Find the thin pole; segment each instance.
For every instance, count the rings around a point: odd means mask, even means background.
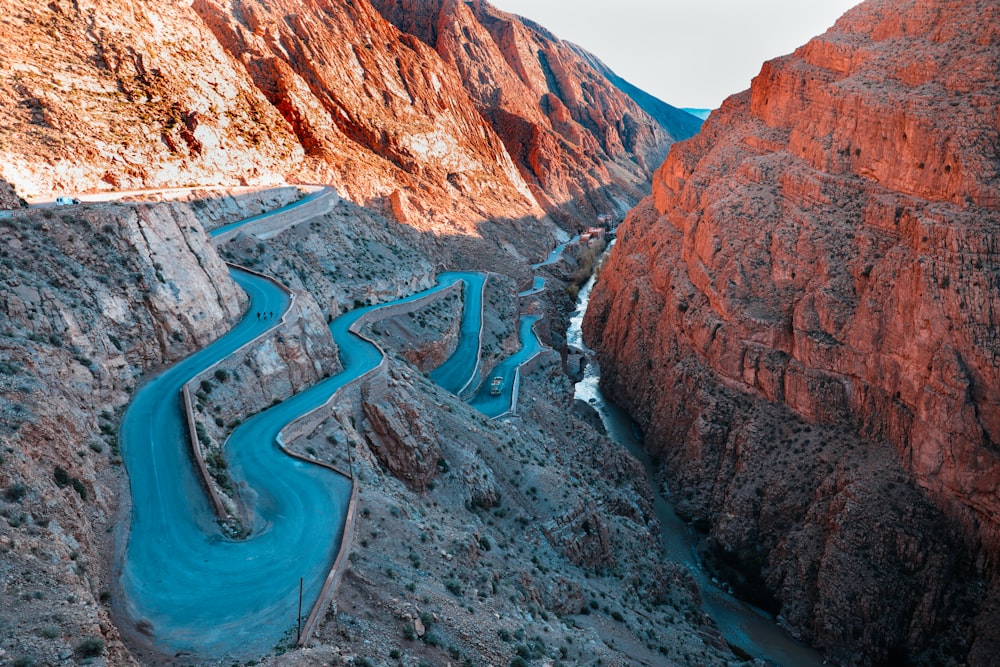
[[[349,439],[345,438],[345,447],[346,447],[349,459],[349,467],[350,477],[353,481],[354,478],[353,463],[353,455],[350,444]]]
[[[299,599],[298,606],[297,629],[297,637],[296,644],[298,645],[301,640],[301,625],[302,613],[303,591],[303,577],[300,577],[300,582]]]

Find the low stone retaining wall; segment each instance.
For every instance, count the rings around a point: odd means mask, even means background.
[[[506,412],[496,416],[492,419],[498,419],[509,416],[516,416],[519,393],[520,376],[523,368],[526,372],[530,372],[536,369],[540,363],[543,356],[547,356],[555,350],[543,344],[541,349],[515,369],[515,374],[510,409]],[[531,326],[534,334],[534,326],[539,320]]]
[[[440,290],[408,302],[381,306],[376,306],[374,310],[364,313],[351,328],[351,332],[358,333],[365,325],[393,317],[405,315],[423,307],[428,303],[445,297],[461,288],[461,283],[457,282]]]
[[[262,239],[268,239],[295,225],[325,213],[332,209],[341,199],[333,188],[327,188],[314,198],[303,203],[293,203],[283,209],[267,214],[259,219],[251,219],[243,225],[221,233],[211,238],[214,244],[223,244],[242,233],[248,233]]]
[[[219,365],[255,345],[294,318],[297,303],[294,292],[279,282],[270,277],[245,267],[229,264],[233,268],[265,279],[277,286],[290,296],[290,305],[277,323],[243,345],[226,357],[204,369],[185,384],[181,389],[183,407],[186,413],[192,456],[197,471],[218,519],[225,520],[230,517],[215,488],[214,481],[208,471],[197,433],[195,412],[191,397],[191,386],[201,382],[202,378],[210,376]]]
[[[473,395],[477,387],[475,381],[479,375],[482,362],[482,354],[484,330],[485,304],[485,295],[486,285],[491,274],[487,273],[485,278],[482,283],[480,301],[481,305],[480,312],[480,325],[478,345],[474,370],[466,384],[459,390],[458,395],[462,400],[466,400]]]
[[[313,606],[299,639],[298,646],[304,646],[310,637],[327,604],[339,586],[346,568],[345,561],[350,551],[353,539],[356,523],[359,488],[353,476],[353,470],[347,473],[330,464],[302,456],[288,449],[285,443],[310,434],[329,418],[329,408],[345,391],[356,387],[364,380],[386,367],[386,353],[376,342],[361,334],[361,330],[369,323],[415,311],[430,301],[441,298],[460,287],[459,282],[432,294],[401,304],[388,305],[365,313],[350,327],[350,331],[375,346],[379,351],[381,359],[379,364],[357,378],[337,389],[324,404],[302,415],[282,429],[278,436],[278,444],[287,455],[324,467],[351,479],[352,493],[348,508],[343,537],[338,555],[332,566],[319,596]]]
[[[196,422],[194,416],[195,411],[191,399],[191,394],[187,383],[181,389],[182,406],[185,412],[191,449],[192,458],[195,464],[200,480],[215,514],[220,521],[228,518],[228,513],[218,494],[207,467],[197,434]]]
[[[359,488],[357,482],[352,479],[352,491],[350,499],[340,548],[317,599],[302,629],[297,645],[301,647],[306,645],[324,609],[339,586],[346,568],[345,562],[351,549],[355,530],[359,495]],[[310,459],[303,459],[310,462],[327,467],[339,472],[336,468]],[[291,456],[297,456],[287,450],[283,450]]]
[[[385,352],[376,342],[361,334],[361,330],[367,325],[391,317],[405,315],[422,307],[429,302],[443,297],[461,287],[460,283],[455,284],[436,292],[405,303],[389,305],[377,308],[364,314],[350,327],[350,331],[376,347],[382,358],[379,365],[336,390],[324,404],[304,414],[282,429],[281,436],[285,441],[291,441],[308,435],[315,431],[329,416],[328,408],[346,391],[385,367]]]

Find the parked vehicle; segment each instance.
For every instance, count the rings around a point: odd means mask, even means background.
[[[56,198],[55,203],[58,206],[63,206],[68,205],[79,204],[80,200],[76,198],[65,196],[61,196]]]
[[[500,396],[503,387],[504,381],[503,376],[496,376],[491,380],[490,389],[490,396]]]

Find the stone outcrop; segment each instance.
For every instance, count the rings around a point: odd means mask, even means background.
[[[10,641],[4,643],[5,659],[53,663],[67,661],[87,639],[90,652],[105,654],[111,664],[136,664],[121,643],[106,602],[116,593],[105,555],[113,553],[118,534],[113,532],[125,487],[117,441],[118,410],[126,404],[142,373],[172,362],[215,339],[240,314],[244,299],[187,206],[104,205],[95,207],[16,212],[0,221],[0,388],[0,511],[6,520],[0,527],[0,560]]]
[[[683,512],[706,528],[717,556],[740,571],[745,590],[783,614],[794,631],[846,662],[876,663],[903,658],[986,664],[998,633],[987,621],[991,604],[981,590],[994,577],[1000,530],[1000,424],[996,238],[1000,226],[997,61],[997,5],[982,0],[866,2],[848,13],[828,32],[787,56],[765,64],[750,90],[729,98],[694,139],[675,146],[654,179],[654,195],[630,213],[595,291],[586,325],[590,342],[598,348],[606,389],[636,416],[658,454]]]
[[[403,32],[415,36],[435,49],[444,61],[459,72],[461,82],[480,112],[501,139],[536,198],[548,211],[578,218],[592,218],[595,213],[623,212],[621,198],[630,202],[645,189],[651,171],[661,162],[671,141],[689,137],[698,131],[698,124],[683,121],[686,115],[678,112],[663,125],[651,117],[609,79],[610,71],[593,56],[582,57],[572,45],[565,43],[537,24],[498,10],[482,0],[470,3],[454,0],[373,0],[372,4]]]
[[[389,376],[384,383],[374,382],[374,386],[366,386],[363,396],[362,408],[368,427],[365,431],[367,441],[378,460],[392,474],[417,490],[422,490],[438,471],[439,462],[443,461],[438,443],[439,436],[432,423],[421,416],[415,400],[400,378]]]
[[[0,210],[8,210],[22,208],[24,204],[23,200],[18,196],[11,184],[4,180],[0,179]]]

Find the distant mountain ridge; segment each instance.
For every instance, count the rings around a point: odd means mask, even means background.
[[[692,108],[685,107],[680,109],[686,112],[703,120],[706,120],[712,112],[712,109]]]
[[[675,140],[687,139],[700,132],[702,119],[707,118],[708,112],[702,117],[688,109],[681,109],[673,106],[648,93],[619,76],[598,58],[593,54],[579,46],[570,44],[571,48],[587,62],[639,105],[643,110],[660,123]]]

